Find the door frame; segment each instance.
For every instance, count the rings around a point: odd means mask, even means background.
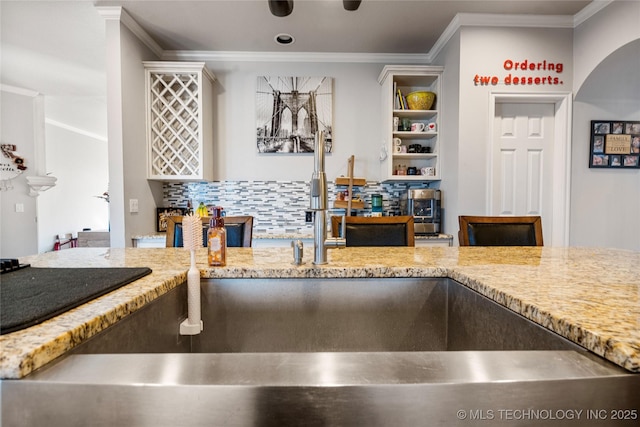
[[[553,204],[551,214],[552,229],[551,236],[547,236],[549,246],[567,246],[569,241],[570,199],[572,124],[572,92],[533,93],[529,92],[518,93],[491,92],[489,95],[489,105],[488,146],[486,211],[488,216],[493,198],[493,158],[496,105],[498,103],[549,103],[554,104],[554,145],[552,170],[554,187],[552,197]]]

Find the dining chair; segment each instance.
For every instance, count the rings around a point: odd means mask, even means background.
[[[542,222],[540,216],[459,216],[459,224],[460,228],[458,234],[460,246],[543,246]]]
[[[224,219],[225,228],[227,233],[227,247],[251,247],[252,241],[253,216],[225,216]],[[169,216],[167,219],[167,224],[166,247],[183,247],[182,216]],[[203,228],[203,243],[206,248],[207,244],[207,233],[211,217],[201,217]]]
[[[415,246],[414,221],[413,216],[362,217],[352,216],[332,216],[332,221],[331,228],[333,237],[341,237],[341,227],[342,219],[345,218],[345,234],[346,246]]]

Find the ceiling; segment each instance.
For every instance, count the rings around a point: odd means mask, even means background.
[[[270,12],[267,0],[151,1],[97,1],[98,5],[120,5],[166,50],[231,51],[361,52],[368,53],[427,53],[457,13],[539,14],[544,15],[574,15],[591,1],[567,1],[551,0],[447,1],[425,0],[363,0],[357,11],[346,11],[341,0],[293,0],[293,13],[285,17],[275,17]],[[275,44],[274,37],[279,33],[289,33],[296,39],[293,44],[286,46]]]
[[[70,97],[104,97],[106,93],[106,78],[104,21],[95,6],[121,6],[157,43],[164,51],[186,51],[261,53],[303,52],[401,54],[428,54],[441,35],[458,13],[470,13],[574,16],[592,2],[577,0],[504,0],[496,1],[474,0],[467,1],[405,0],[363,0],[357,12],[344,10],[341,0],[294,0],[293,12],[288,17],[276,17],[271,14],[266,0],[161,0],[112,1],[96,0],[52,1],[0,0],[0,41],[2,45],[0,81],[4,84],[36,91],[49,96]],[[293,44],[282,46],[275,43],[274,38],[279,33],[289,33],[296,39]]]
[[[276,17],[270,13],[267,0],[187,0],[163,1],[147,0],[125,1],[12,1],[2,0],[0,4],[2,47],[2,81],[28,86],[32,89],[48,93],[59,92],[58,86],[85,93],[104,70],[104,23],[95,6],[122,6],[152,37],[165,50],[228,51],[247,52],[326,52],[427,54],[457,13],[533,14],[540,15],[575,15],[591,1],[531,0],[470,1],[402,0],[363,0],[357,12],[344,10],[341,0],[294,0],[293,12],[288,17]],[[290,33],[296,41],[288,46],[277,45],[273,38],[280,33]],[[59,70],[64,76],[47,86],[45,73]],[[24,63],[34,64],[25,69]]]

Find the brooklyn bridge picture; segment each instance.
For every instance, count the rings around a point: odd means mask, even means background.
[[[325,141],[325,152],[332,152],[332,95],[333,79],[328,77],[263,77],[258,77],[256,95],[257,147],[258,153],[313,153],[314,147],[315,135],[317,131],[324,131]]]

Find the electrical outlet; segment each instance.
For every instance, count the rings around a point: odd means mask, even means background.
[[[130,213],[135,213],[139,212],[138,199],[131,199],[129,200],[130,208]]]
[[[312,223],[314,218],[314,212],[312,211],[307,210],[306,212],[305,210],[305,223]]]

